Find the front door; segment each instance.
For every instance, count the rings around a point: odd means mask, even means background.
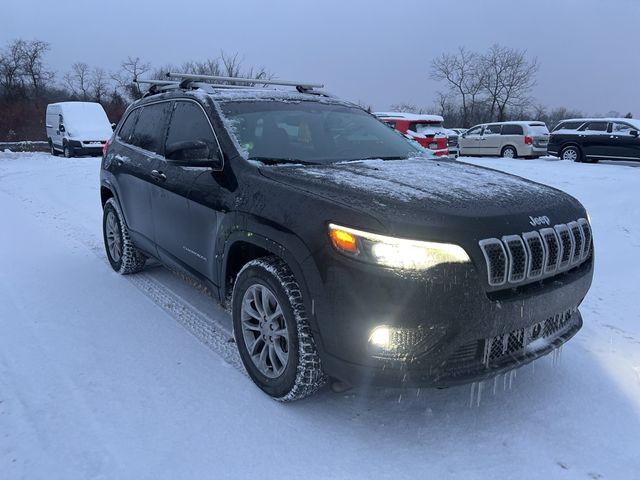
[[[631,125],[625,122],[613,122],[610,134],[611,154],[615,159],[623,159],[640,160],[640,139],[638,135],[638,128]]]
[[[155,234],[155,239],[161,259],[168,263],[175,263],[214,281],[212,267],[214,263],[212,247],[216,238],[219,213],[214,209],[188,200],[197,182],[207,184],[207,180],[214,174],[209,167],[181,167],[179,158],[171,158],[169,153],[166,158],[162,158],[155,167],[158,178],[152,189],[152,197]],[[207,145],[212,157],[218,154],[218,146],[213,129],[201,105],[193,100],[176,100],[173,105],[171,118],[166,138],[165,152],[173,151],[173,146],[196,141]]]
[[[480,142],[481,155],[497,156],[501,155],[501,144],[502,138],[501,133],[502,125],[498,124],[492,124],[485,126]]]
[[[466,132],[459,138],[460,154],[463,155],[479,155],[481,151],[480,146],[480,140],[483,126],[477,126],[472,128]]]

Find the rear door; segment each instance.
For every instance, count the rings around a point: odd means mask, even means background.
[[[460,154],[463,155],[479,155],[481,151],[480,146],[480,141],[483,126],[479,125],[468,130],[459,138]]]
[[[188,270],[194,271],[212,280],[211,266],[213,263],[212,248],[215,243],[219,214],[216,210],[199,203],[188,201],[198,177],[208,177],[199,183],[211,185],[210,191],[205,193],[208,198],[215,196],[215,182],[207,181],[213,174],[212,169],[207,167],[185,167],[180,165],[180,160],[162,157],[157,164],[157,169],[162,178],[152,186],[152,197],[155,232],[155,239],[161,259],[168,263],[175,263]],[[166,138],[166,147],[184,142],[200,141],[206,143],[209,148],[211,158],[214,158],[219,148],[212,126],[202,106],[196,101],[189,99],[179,99],[174,102]]]
[[[498,156],[501,154],[502,142],[502,138],[501,134],[502,126],[501,124],[490,124],[485,126],[480,142],[481,155]]]
[[[600,120],[596,121],[591,121],[584,125],[578,133],[578,137],[581,142],[584,153],[587,157],[602,158],[611,154],[607,151],[610,151],[612,142],[611,136],[609,122],[605,120]]]
[[[131,112],[125,120],[117,135],[118,148],[113,150],[114,156],[112,160],[114,167],[113,172],[117,179],[120,204],[132,235],[139,246],[151,252],[155,251],[151,195],[151,187],[158,181],[153,172],[160,157],[164,143],[164,138],[170,106],[169,102],[164,101],[145,105]]]

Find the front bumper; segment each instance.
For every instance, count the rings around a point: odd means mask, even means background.
[[[593,257],[574,269],[551,278],[515,289],[487,293],[473,267],[457,265],[444,266],[419,276],[408,276],[390,270],[345,259],[336,260],[330,252],[321,264],[330,265],[321,275],[324,279],[323,292],[311,292],[315,302],[318,343],[324,370],[329,375],[354,385],[409,386],[445,386],[485,379],[517,367],[545,355],[571,338],[583,326],[578,307],[590,287],[593,273]],[[402,336],[416,342],[416,348],[408,354],[386,357],[372,351],[369,339],[375,328],[383,325],[408,333]],[[505,352],[496,351],[502,341]],[[489,355],[493,346],[494,355]]]
[[[80,155],[101,156],[102,154],[103,144],[90,143],[88,144],[80,141],[74,140],[69,140],[68,143],[74,155]]]

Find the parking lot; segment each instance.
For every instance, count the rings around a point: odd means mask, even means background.
[[[596,256],[595,282],[582,307],[585,327],[555,358],[547,357],[517,371],[518,375],[450,389],[355,389],[338,395],[326,388],[311,399],[286,406],[273,401],[257,389],[245,375],[232,342],[229,316],[201,288],[157,265],[131,277],[118,276],[107,264],[102,243],[98,158],[65,159],[42,153],[0,153],[0,430],[1,478],[179,478],[184,476],[222,478],[241,467],[244,477],[369,478],[447,477],[464,478],[634,478],[640,470],[640,314],[637,309],[637,286],[640,267],[640,204],[637,200],[640,164],[607,162],[582,165],[550,157],[534,160],[488,158],[459,160],[502,170],[565,190],[583,202],[592,218]],[[275,458],[287,458],[270,472],[263,469]]]

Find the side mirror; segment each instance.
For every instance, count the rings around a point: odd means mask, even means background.
[[[218,168],[222,166],[222,159],[220,153],[216,150],[212,150],[206,142],[200,141],[184,141],[182,142],[177,142],[167,145],[165,149],[165,157],[171,163],[182,166]]]
[[[111,123],[111,127],[113,131],[114,131],[116,127],[116,123]]]
[[[638,137],[639,135],[639,131],[637,130],[630,130],[629,133],[631,136]]]
[[[64,125],[60,125],[59,127],[59,131],[63,133],[67,130],[65,128]]]

